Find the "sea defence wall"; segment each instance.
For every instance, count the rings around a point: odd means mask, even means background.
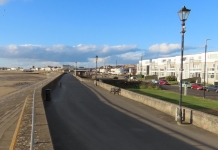
[[[175,117],[175,120],[177,120],[179,105],[174,104],[164,101],[163,100],[154,98],[144,95],[129,91],[130,90],[121,89],[120,95],[121,95],[132,100],[139,102],[154,108],[165,113],[174,117]],[[206,130],[216,134],[218,134],[218,116],[211,115],[203,112],[192,109],[186,107],[182,107],[183,115],[183,121],[187,123],[189,123]],[[110,88],[114,88],[114,86],[101,82],[94,80],[95,81],[91,81],[92,82],[98,86],[99,86],[109,91],[112,89]],[[89,80],[77,77],[77,79],[83,82],[91,82]],[[97,85],[96,83],[97,81]]]
[[[42,86],[41,92],[41,96],[44,101],[46,100],[46,89],[50,89],[51,91],[52,93],[52,91],[55,87],[58,83],[59,84],[60,79],[61,79],[64,74],[65,73],[61,74],[56,78],[47,84],[43,87]]]
[[[52,78],[37,84],[36,87],[37,87],[35,92],[34,107],[35,108],[34,115],[35,113],[34,122],[34,144],[33,148],[38,149],[45,149],[54,150],[53,145],[49,129],[45,111],[44,106],[44,102],[46,99],[46,89],[50,89],[52,93],[52,91],[59,82],[61,78],[64,74],[60,74]],[[26,149],[30,147],[32,120],[33,95],[33,91],[35,90],[31,90],[28,94],[27,98],[26,99],[18,122],[17,127],[12,140],[10,147],[11,150],[14,149]]]

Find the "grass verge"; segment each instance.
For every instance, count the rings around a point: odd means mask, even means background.
[[[183,94],[182,99],[182,106],[201,111],[218,116],[218,101],[208,99],[204,99],[199,97],[191,96],[184,96]],[[141,94],[156,98],[165,101],[176,104],[179,104],[180,94],[174,92],[163,90],[158,90],[150,88],[140,89],[132,88],[128,88],[126,89],[140,94]]]

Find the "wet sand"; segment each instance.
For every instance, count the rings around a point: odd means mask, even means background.
[[[1,97],[14,92],[30,85],[40,81],[47,78],[46,73],[44,72],[39,72],[27,73],[19,71],[4,71],[0,70],[0,97]]]

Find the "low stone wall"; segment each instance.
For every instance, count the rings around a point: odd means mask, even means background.
[[[80,81],[83,82],[92,82],[94,81],[89,78],[82,78],[78,76],[72,75],[75,77]]]
[[[121,95],[128,98],[133,100],[144,104],[154,108],[167,114],[175,117],[176,119],[177,115],[177,111],[175,111],[179,109],[179,106],[159,99],[154,98],[144,95],[133,92],[123,89],[121,89]],[[208,114],[198,111],[190,109],[191,108],[182,107],[183,111],[184,111],[183,115],[185,123],[186,122],[191,123],[194,125],[204,129],[213,133],[218,134],[218,116],[216,116]],[[106,84],[102,82],[98,82],[97,80],[97,86],[99,86],[109,91],[114,86]],[[96,81],[94,81],[94,84],[96,84]]]
[[[41,94],[43,100],[47,99],[46,98],[46,89],[50,89],[51,91],[52,93],[52,91],[59,82],[62,77],[64,74],[65,73],[61,74],[56,78],[52,81],[48,83],[48,84],[43,87],[41,91],[42,91]]]

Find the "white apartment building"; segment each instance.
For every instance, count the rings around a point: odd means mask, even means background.
[[[137,64],[137,74],[148,75],[158,75],[158,78],[168,76],[176,76],[178,81],[180,78],[181,56],[176,56],[174,57],[169,57],[146,60],[139,61],[139,64]],[[191,78],[196,77],[201,77],[201,82],[204,82],[204,73],[205,57],[205,53],[200,53],[198,54],[188,55],[184,55],[183,58],[183,79]],[[208,83],[213,84],[214,82],[218,82],[218,51],[216,52],[207,52],[206,55],[206,68],[205,73],[206,71],[205,82]]]
[[[99,72],[103,74],[108,74],[108,70],[105,68],[101,68],[100,67]]]
[[[124,68],[112,68],[111,67],[110,72],[107,72],[111,74],[115,74],[119,75],[124,74]]]

